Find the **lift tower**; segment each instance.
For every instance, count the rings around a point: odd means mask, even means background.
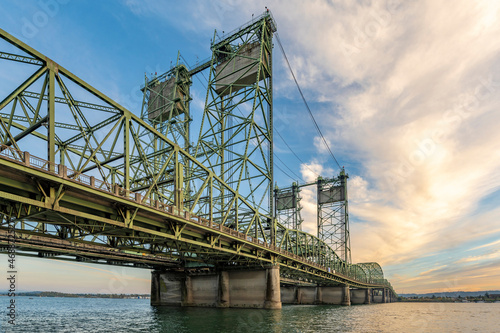
[[[291,186],[286,188],[280,189],[276,187],[274,191],[275,203],[275,216],[278,222],[288,229],[303,230],[301,225],[303,221],[300,212],[302,208],[300,204],[301,197],[300,196],[300,186],[294,182]]]
[[[348,205],[347,192],[347,180],[348,176],[342,168],[338,177],[327,179],[319,177],[317,181],[317,217],[318,237],[326,243],[331,246],[334,251],[338,254],[341,259],[350,264],[351,262]]]
[[[231,187],[238,192],[264,215],[271,217],[273,210],[272,190],[273,178],[273,160],[272,63],[272,38],[277,26],[268,10],[261,15],[237,29],[220,37],[215,32],[211,47],[212,55],[207,94],[199,138],[194,155],[205,165]],[[222,191],[218,197],[219,205],[226,212],[235,209],[234,205]],[[241,215],[233,220],[242,220]]]
[[[143,93],[143,101],[141,113],[141,118],[145,121],[149,122],[154,128],[171,139],[182,148],[189,150],[190,142],[189,131],[189,127],[191,120],[189,109],[190,96],[191,76],[185,65],[181,64],[178,58],[176,66],[165,73],[158,76],[156,74],[149,78],[145,76],[145,84],[142,89]]]

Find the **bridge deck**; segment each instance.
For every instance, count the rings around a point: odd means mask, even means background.
[[[85,177],[69,178],[67,169],[60,165],[51,166],[48,162],[24,153],[16,154],[12,148],[2,146],[0,154],[0,208],[4,218],[11,216],[16,224],[16,244],[20,249],[55,255],[71,255],[81,258],[104,258],[109,262],[126,262],[156,267],[175,267],[186,261],[191,261],[215,265],[219,262],[232,262],[237,265],[255,266],[276,263],[280,265],[283,274],[303,280],[329,285],[346,284],[356,287],[385,287],[380,283],[369,283],[353,279],[312,261],[235,230],[177,209],[173,206],[154,201],[140,202],[140,197],[131,192],[127,193],[118,187],[102,186]],[[88,240],[97,235],[113,235],[130,238],[132,242],[119,248],[98,243],[98,237]],[[70,239],[60,239],[46,225],[54,226],[55,230],[65,227],[75,227],[81,232]],[[4,225],[0,234],[0,244],[5,247],[8,242],[7,231]],[[126,211],[134,211],[134,219],[128,221],[119,218]],[[141,244],[163,244],[157,253],[153,248],[141,247]],[[37,221],[36,226],[30,225],[29,220]],[[192,253],[189,258],[185,253]]]

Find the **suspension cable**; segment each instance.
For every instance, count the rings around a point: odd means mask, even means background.
[[[330,154],[330,155],[340,169],[342,169],[330,148],[317,123],[307,102],[301,88],[300,87],[285,52],[279,37],[278,33],[277,32],[275,33],[278,44],[286,62],[292,76],[303,101],[314,124],[317,131],[322,139],[323,142],[328,150]]]
[[[274,129],[278,135],[282,140],[295,157],[300,161],[302,165],[303,165],[312,172],[318,177],[320,176],[320,175],[310,168],[307,163],[304,162],[292,149],[284,139],[277,129],[275,127]]]
[[[303,181],[302,177],[297,175],[294,171],[289,168],[286,163],[283,162],[276,153],[273,152],[274,156],[290,171],[293,175],[297,177],[297,180],[301,180]],[[287,175],[288,177],[288,174]]]

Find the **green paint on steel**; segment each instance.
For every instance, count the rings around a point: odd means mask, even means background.
[[[391,286],[367,265],[350,265],[322,240],[303,231],[290,229],[272,219],[274,201],[271,189],[273,177],[272,148],[272,37],[276,24],[267,12],[240,29],[213,42],[210,76],[202,127],[196,149],[192,150],[189,143],[189,88],[192,74],[178,62],[165,78],[174,82],[169,103],[155,105],[165,107],[159,115],[149,117],[151,94],[155,93],[151,80],[146,82],[142,118],[135,115],[47,57],[0,29],[0,37],[29,56],[0,52],[0,61],[17,61],[33,69],[33,73],[0,102],[0,183],[2,187],[0,203],[0,231],[5,230],[8,222],[15,219],[16,232],[24,241],[25,249],[76,254],[72,248],[55,246],[55,240],[61,240],[89,246],[93,245],[163,258],[174,258],[177,263],[192,261],[213,265],[235,264],[246,266],[275,262],[290,274],[325,283],[346,283],[358,287]],[[46,244],[28,243],[36,237],[46,238]],[[366,280],[374,277],[380,284],[371,284]],[[244,104],[250,108],[241,111]]]

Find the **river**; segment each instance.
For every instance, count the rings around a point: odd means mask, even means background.
[[[194,308],[150,307],[148,299],[109,299],[16,297],[16,326],[9,324],[5,311],[0,324],[3,332],[111,332],[115,333],[128,332],[232,332],[267,332],[276,333],[303,332],[500,332],[500,303],[399,303],[360,305],[350,307],[317,305],[283,306],[282,310]],[[9,299],[5,297],[0,297],[1,308],[6,309]]]

